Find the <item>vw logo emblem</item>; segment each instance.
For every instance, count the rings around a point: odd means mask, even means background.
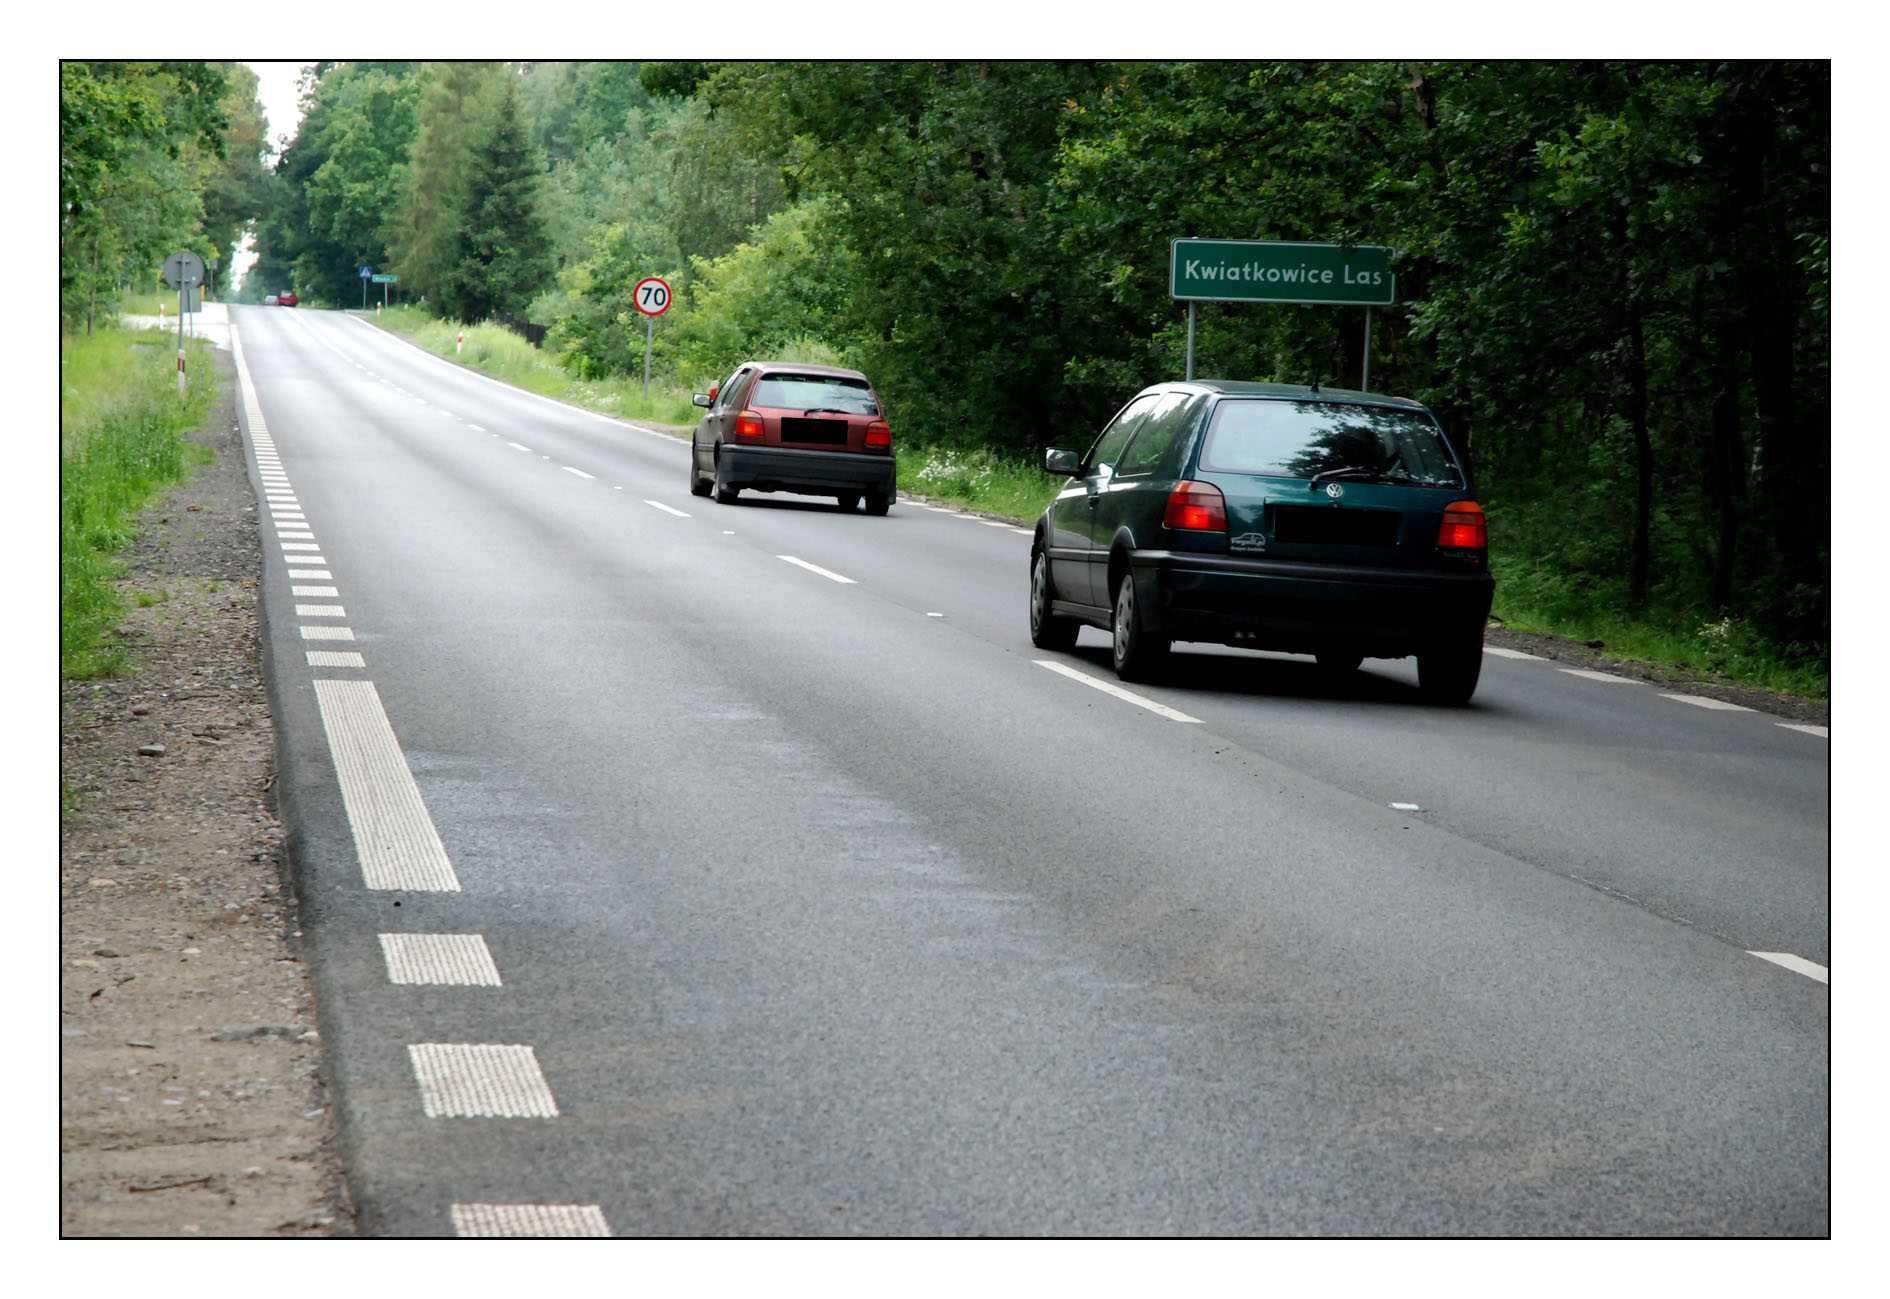
[[[1344,490],[1341,484],[1335,482],[1327,484],[1324,489],[1326,495],[1333,500],[1339,500],[1344,494]]]

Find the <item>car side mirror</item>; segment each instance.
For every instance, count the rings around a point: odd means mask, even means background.
[[[1050,449],[1045,452],[1043,466],[1046,472],[1054,475],[1075,476],[1079,469],[1080,456],[1076,451],[1061,449]]]
[[[693,404],[698,407],[707,408],[712,405],[713,398],[711,394],[695,393],[692,398]]]

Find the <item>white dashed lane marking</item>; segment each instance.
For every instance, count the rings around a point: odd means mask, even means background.
[[[476,934],[382,933],[379,937],[390,983],[502,987],[501,979],[483,936]]]
[[[523,452],[529,453],[531,449],[521,444],[509,440],[506,444],[516,450]]]
[[[691,518],[690,514],[655,500],[645,499],[644,503],[673,516],[683,518]]]
[[[452,1204],[451,1214],[456,1236],[463,1238],[607,1238],[612,1234],[600,1206],[594,1204],[578,1205],[554,1204],[476,1204]]]
[[[594,479],[594,475],[570,466],[562,466],[564,471],[575,475],[581,478],[589,480]]]
[[[338,597],[338,588],[333,586],[307,585],[293,585],[291,591],[291,595],[303,597]]]
[[[326,569],[303,569],[291,568],[288,575],[293,579],[332,579],[332,572]]]
[[[487,430],[481,426],[468,422],[468,427],[474,431],[486,432]]]
[[[362,655],[357,652],[312,650],[305,653],[309,667],[341,668],[365,668],[365,663]]]
[[[1829,984],[1829,971],[1827,967],[1792,954],[1756,951],[1752,951],[1748,953],[1824,984]]]
[[[558,1116],[558,1108],[535,1058],[533,1048],[525,1045],[443,1044],[413,1044],[407,1048],[427,1117],[488,1117],[549,1118]]]
[[[297,604],[294,611],[298,617],[346,617],[344,607],[340,605]]]
[[[306,625],[299,628],[303,640],[332,640],[352,642],[355,638],[353,631],[350,627],[338,627],[318,625]]]
[[[857,584],[855,580],[792,556],[783,554],[777,555],[779,559],[838,583],[845,584]]]
[[[1032,660],[1035,664],[1154,713],[1175,722],[1199,724],[1201,720],[1116,685],[1051,660]]]
[[[367,888],[458,892],[460,886],[372,682],[318,677],[313,684],[365,883]],[[304,627],[304,637],[315,631],[347,630]]]

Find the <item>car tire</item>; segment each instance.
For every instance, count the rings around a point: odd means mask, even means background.
[[[713,497],[718,504],[728,505],[736,502],[740,489],[726,482],[722,473],[720,457],[716,456],[713,483]]]
[[[711,482],[703,478],[696,464],[694,451],[692,446],[689,476],[689,490],[692,496],[705,497],[709,495],[712,489]]]
[[[1118,677],[1126,682],[1149,681],[1167,661],[1171,646],[1169,639],[1141,628],[1133,575],[1126,572],[1118,580],[1114,599],[1113,636],[1113,662]]]
[[[885,516],[889,511],[892,500],[892,493],[883,493],[875,491],[870,491],[865,494],[865,509],[867,514],[875,516]]]
[[[1482,633],[1480,628],[1473,636],[1462,636],[1439,642],[1419,651],[1417,658],[1420,691],[1432,702],[1453,706],[1465,705],[1475,693],[1483,661]]]
[[[857,510],[861,498],[859,494],[853,493],[844,493],[836,495],[837,508],[842,512],[852,512]]]
[[[1349,651],[1330,650],[1318,652],[1316,658],[1319,670],[1324,675],[1335,678],[1348,676],[1358,670],[1362,663],[1364,655]]]
[[[1066,651],[1074,646],[1080,627],[1076,620],[1055,615],[1050,611],[1053,593],[1047,555],[1040,549],[1035,555],[1032,563],[1029,614],[1030,632],[1033,645],[1040,649]]]

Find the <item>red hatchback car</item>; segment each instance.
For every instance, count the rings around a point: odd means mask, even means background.
[[[750,362],[705,394],[694,394],[694,404],[707,410],[692,439],[690,491],[728,505],[745,489],[835,496],[840,510],[853,510],[864,500],[868,514],[885,515],[894,499],[896,470],[891,431],[876,393],[863,373],[834,367],[787,362]]]
[[[279,294],[276,299],[277,305],[288,307],[294,307],[298,305],[299,300],[296,294],[290,292]]]

